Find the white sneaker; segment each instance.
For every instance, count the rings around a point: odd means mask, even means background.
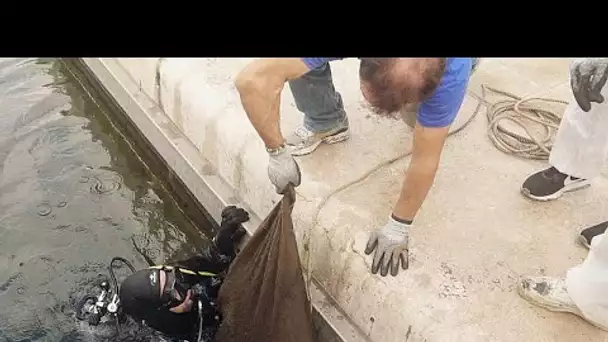
[[[293,134],[286,139],[286,144],[290,149],[293,156],[300,156],[312,153],[321,143],[332,144],[344,141],[349,138],[349,132],[348,121],[344,120],[337,127],[325,132],[314,132],[310,131],[303,126],[299,127]]]
[[[528,276],[522,278],[518,285],[518,292],[521,297],[533,304],[554,312],[561,312],[570,313],[576,315],[602,330],[608,330],[608,328],[587,318],[584,315],[568,295],[566,284],[564,279],[551,277],[539,276]]]

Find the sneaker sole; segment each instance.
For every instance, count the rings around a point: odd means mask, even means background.
[[[544,196],[536,196],[530,193],[528,189],[521,187],[521,193],[526,197],[534,200],[543,202],[548,201],[554,200],[560,198],[563,194],[567,192],[571,192],[585,188],[591,185],[590,181],[586,180],[579,181],[581,182],[572,183],[562,188],[555,193]]]
[[[577,308],[565,308],[561,309],[550,305],[546,305],[531,298],[526,296],[522,288],[521,284],[518,284],[517,289],[520,296],[525,300],[534,305],[545,309],[549,311],[555,312],[568,313],[576,316],[584,320],[590,324],[598,328],[603,330],[608,331],[608,327],[604,326],[601,324],[592,321],[586,318],[581,311]]]
[[[590,245],[587,240],[583,235],[578,235],[577,240],[582,246],[588,249],[590,249]]]
[[[294,156],[301,156],[309,154],[316,150],[322,143],[328,144],[329,145],[345,141],[349,139],[349,132],[347,129],[346,131],[330,136],[324,138],[308,146],[299,149],[295,149],[290,153]]]

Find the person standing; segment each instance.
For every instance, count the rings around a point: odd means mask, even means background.
[[[525,181],[521,192],[532,199],[547,200],[559,198],[564,192],[580,188],[586,181],[598,175],[605,163],[608,146],[608,105],[605,101],[608,91],[605,86],[608,75],[608,59],[587,58],[575,60],[570,67],[571,86],[576,102],[569,104],[562,120],[550,158],[551,167],[533,175]],[[579,235],[579,241],[589,249],[589,254],[582,263],[569,269],[565,277],[523,276],[518,285],[518,292],[525,299],[531,303],[551,311],[571,313],[608,332],[608,240],[605,233],[608,221],[583,229]]]
[[[549,158],[550,167],[532,174],[523,183],[521,189],[523,195],[533,200],[546,201],[557,199],[567,192],[578,190],[590,185],[590,180],[598,176],[604,166],[608,152],[608,106],[604,101],[605,91],[603,90],[608,76],[608,59],[588,59],[573,60],[570,79],[572,89],[576,103],[571,103],[566,109],[556,136]],[[590,106],[593,101],[597,105]]]

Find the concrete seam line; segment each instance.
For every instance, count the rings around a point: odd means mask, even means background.
[[[159,108],[163,111],[161,112],[166,113],[165,110],[164,105],[162,101],[161,75],[161,73],[162,65],[166,58],[159,58],[156,65],[155,72],[155,82],[156,98]]]

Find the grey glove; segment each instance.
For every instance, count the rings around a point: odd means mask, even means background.
[[[570,67],[570,78],[572,91],[577,102],[581,109],[587,112],[591,109],[591,102],[603,103],[604,98],[600,93],[607,80],[608,76],[608,59],[604,58],[585,58],[574,60]]]
[[[276,192],[279,194],[283,194],[288,184],[290,183],[295,187],[299,186],[301,182],[301,173],[298,165],[291,153],[285,146],[282,146],[276,150],[269,150],[268,176],[271,182],[275,187]]]
[[[390,217],[388,223],[381,229],[372,233],[366,245],[365,254],[369,255],[375,248],[375,252],[371,270],[373,274],[376,274],[380,268],[380,273],[383,277],[387,275],[390,267],[391,276],[396,276],[399,271],[399,264],[405,270],[409,268],[408,246],[409,240],[408,233],[411,226],[405,223],[398,222],[394,218]]]

